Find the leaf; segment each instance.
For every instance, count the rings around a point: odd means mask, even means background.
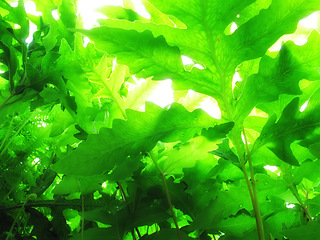
[[[245,118],[258,103],[274,101],[278,99],[280,94],[285,94],[298,95],[302,93],[299,87],[299,81],[303,79],[314,80],[319,80],[320,74],[316,69],[320,64],[319,58],[320,54],[319,48],[315,47],[320,44],[320,35],[317,31],[313,31],[309,37],[307,44],[300,46],[296,46],[291,41],[282,46],[280,53],[274,59],[265,55],[260,61],[259,72],[249,77],[243,90],[241,97],[238,101],[235,108],[235,116],[241,121]]]
[[[177,234],[177,233],[176,229],[164,229],[150,235],[146,235],[139,239],[144,240],[151,240],[155,239],[160,240],[174,240],[178,239]],[[190,238],[187,234],[182,231],[180,231],[182,236],[182,240],[190,240],[194,238]]]
[[[214,84],[212,81],[210,84],[205,83],[204,79],[210,79],[211,73],[205,70],[201,71],[199,69],[195,69],[191,72],[185,71],[183,66],[179,49],[168,45],[163,37],[161,36],[154,38],[150,31],[147,30],[141,33],[132,30],[128,31],[121,29],[106,27],[102,27],[89,30],[77,30],[81,33],[84,34],[94,41],[96,47],[99,49],[116,55],[119,63],[128,65],[130,69],[130,73],[134,74],[138,77],[144,78],[153,77],[153,80],[164,80],[169,78],[174,81],[174,88],[179,89],[188,89],[192,88],[200,92],[214,96],[216,93],[213,88]]]
[[[243,1],[234,0],[230,1],[199,2],[194,0],[184,1],[166,1],[152,0],[148,1],[165,14],[176,17],[183,24],[178,27],[167,24],[143,23],[138,21],[133,22],[108,19],[99,21],[102,25],[119,29],[126,29],[123,34],[131,32],[134,30],[139,31],[141,36],[145,33],[144,31],[150,30],[155,38],[163,36],[168,44],[173,47],[178,46],[182,54],[189,57],[206,68],[200,71],[195,76],[196,71],[189,73],[197,81],[197,85],[191,80],[187,78],[182,80],[172,76],[169,77],[173,80],[175,90],[192,89],[200,93],[203,93],[213,97],[218,101],[220,107],[224,117],[231,120],[231,114],[230,109],[226,106],[227,102],[231,103],[232,76],[237,65],[246,60],[262,57],[269,47],[282,35],[288,33],[292,33],[296,28],[298,21],[303,17],[319,9],[320,5],[316,0],[311,1],[301,0],[297,3],[289,1],[273,1],[269,8],[261,11],[258,15],[248,20],[237,29],[232,35],[224,35],[225,28],[233,22],[237,20],[237,14],[239,14],[254,1],[249,0]],[[155,75],[150,72],[144,77],[149,77]],[[106,51],[110,51],[113,47],[106,47]],[[130,60],[125,63],[131,68]],[[151,44],[143,44],[149,48]],[[200,73],[204,76],[202,78],[198,77]],[[286,24],[280,24],[283,20]],[[115,53],[118,57],[121,55]]]
[[[72,152],[65,158],[54,164],[53,169],[58,172],[70,175],[87,176],[104,173],[110,171],[115,165],[119,164],[126,159],[128,155],[136,155],[143,151],[150,151],[158,141],[168,142],[181,141],[185,142],[201,131],[204,128],[212,127],[217,121],[199,109],[189,113],[184,107],[178,104],[172,104],[169,110],[164,110],[157,106],[151,103],[146,103],[146,112],[140,112],[131,110],[127,110],[128,121],[120,120],[114,120],[112,129],[102,128],[99,134],[95,135],[89,135],[87,141],[81,144],[76,150]]]
[[[314,240],[315,236],[318,236],[320,233],[320,223],[317,221],[311,221],[306,224],[307,225],[302,225],[298,227],[289,229],[285,229],[283,232],[283,234],[291,240],[296,240],[300,239],[309,240]]]
[[[124,65],[115,65],[109,79],[106,79],[106,76],[100,75],[104,73],[104,71],[100,73],[99,74],[100,79],[100,83],[104,86],[95,94],[94,98],[105,98],[109,97],[113,99],[117,99],[120,97],[118,97],[120,90],[122,84],[126,75],[126,66]]]
[[[114,229],[108,228],[102,228],[96,227],[94,228],[90,228],[84,231],[84,235],[78,234],[71,238],[69,239],[72,240],[80,240],[83,238],[93,240],[104,240],[108,235],[108,240],[121,240],[123,239],[122,235],[119,235]]]
[[[233,46],[234,52],[234,56],[236,55],[239,62],[259,57],[263,55],[267,50],[280,36],[294,32],[297,26],[299,20],[309,15],[313,12],[319,10],[320,6],[319,1],[315,0],[310,1],[306,0],[290,1],[292,0],[273,0],[272,3],[268,9],[262,9],[258,15],[252,18],[242,25],[231,35],[226,39]]]
[[[162,153],[166,156],[165,159],[160,162],[159,165],[163,172],[164,173],[170,173],[177,169],[189,168],[195,165],[196,161],[208,158],[209,156],[208,151],[212,150],[212,149],[216,148],[216,142],[208,141],[205,137],[199,136],[200,137],[193,138],[188,142],[184,144],[178,149],[173,148],[169,150]]]
[[[293,177],[293,184],[297,185],[301,182],[303,178],[305,178],[313,182],[316,182],[319,177],[318,171],[319,173],[320,169],[320,160],[313,161],[309,160],[305,160],[307,161],[302,162],[299,168],[294,172]]]
[[[179,149],[173,148],[161,153],[166,157],[159,164],[162,169],[164,173],[169,173],[174,170],[177,169],[189,168],[194,166],[197,160],[201,160],[205,159],[209,157],[209,151],[217,148],[217,144],[221,138],[225,137],[228,132],[232,129],[234,123],[227,123],[225,124],[217,125],[213,128],[203,129],[201,133],[202,136],[195,137],[188,142],[182,145]]]
[[[59,110],[56,113],[54,122],[53,122],[50,133],[50,137],[55,137],[63,133],[70,125],[74,123],[74,119],[72,117],[69,113],[70,112]]]
[[[61,14],[60,18],[61,20],[67,28],[75,28],[76,26],[76,13],[77,15],[76,8],[76,1],[74,0],[62,0],[61,4],[58,9],[60,14]]]
[[[102,6],[98,11],[103,14],[107,17],[109,18],[120,19],[124,19],[130,21],[141,20],[145,19],[131,9],[123,8],[119,6]]]
[[[186,212],[193,218],[199,213],[200,209],[207,207],[210,202],[216,198],[219,192],[220,188],[220,184],[216,182],[212,175],[212,171],[217,163],[210,158],[204,160],[196,162],[195,166],[191,168],[187,168],[183,169],[184,175],[182,179],[182,182],[186,183],[187,186],[186,193],[192,196],[193,203],[192,207],[193,209],[192,214]]]
[[[297,98],[293,99],[287,106],[284,110],[279,120],[276,123],[276,117],[274,116],[270,117],[268,121],[262,131],[259,137],[254,144],[253,151],[254,151],[266,144],[268,144],[268,148],[278,157],[282,160],[292,165],[300,165],[296,158],[293,154],[290,148],[291,143],[297,140],[305,139],[308,135],[312,134],[315,129],[319,127],[319,123],[320,117],[319,113],[320,107],[317,99],[320,97],[320,91],[318,90],[310,99],[307,109],[301,113],[299,111],[299,99]]]
[[[245,233],[246,232],[254,228],[255,226],[255,218],[252,217],[245,214],[242,214],[235,217],[228,218],[221,221],[217,226],[213,226],[213,228],[223,232],[227,235],[235,237],[243,237]]]
[[[247,190],[242,187],[235,187],[231,186],[227,191],[220,191],[216,199],[210,202],[210,204],[200,212],[198,217],[194,221],[191,226],[196,229],[211,229],[213,224],[214,225],[220,224],[223,219],[231,216],[232,215],[236,215],[239,210],[244,208],[249,211],[253,209],[252,208],[249,195],[248,196]],[[246,184],[242,181],[241,185]]]
[[[153,81],[149,78],[145,80],[140,79],[136,86],[135,87],[132,91],[129,91],[127,98],[124,103],[124,107],[127,109],[128,108],[132,109],[137,110],[143,105],[152,93],[157,87],[159,85],[158,82]]]
[[[315,143],[309,146],[309,149],[312,154],[318,158],[320,158],[320,143],[316,142],[318,143]]]
[[[102,177],[97,176],[82,178],[71,176],[65,176],[59,184],[55,186],[54,190],[53,191],[54,194],[70,194],[77,193],[79,192],[83,194],[87,194],[92,193],[100,188],[101,188],[101,184],[103,181]]]
[[[218,144],[217,144],[219,148],[215,150],[210,152],[211,153],[223,158],[234,163],[235,164],[239,164],[239,162],[238,158],[235,154],[230,148],[229,144],[229,140],[228,139],[224,139],[222,143]]]

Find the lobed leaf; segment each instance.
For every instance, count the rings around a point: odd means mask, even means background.
[[[114,120],[112,129],[106,128],[102,128],[99,134],[95,135],[89,135],[87,141],[79,145],[77,149],[73,151],[66,157],[54,165],[53,168],[56,172],[72,175],[87,176],[105,173],[113,169],[115,165],[120,164],[130,155],[135,155],[145,151],[150,151],[158,141],[168,142],[181,141],[185,142],[191,138],[197,133],[199,134],[203,128],[209,128],[218,122],[212,118],[202,110],[198,109],[192,112],[188,112],[183,106],[175,103],[171,105],[170,110],[165,110],[152,103],[146,103],[146,112],[140,112],[132,110],[127,110],[128,121],[120,120]]]
[[[310,98],[308,106],[305,111],[301,113],[299,110],[299,98],[294,98],[287,106],[284,110],[279,120],[276,123],[276,116],[274,115],[270,117],[270,118],[262,130],[260,135],[254,144],[253,151],[254,151],[266,144],[268,144],[268,148],[278,157],[282,160],[290,164],[295,165],[300,165],[296,158],[293,154],[290,145],[296,140],[301,140],[305,138],[309,135],[313,133],[320,125],[319,123],[320,119],[320,106],[318,100],[320,96],[320,90],[317,90],[315,94]]]
[[[234,112],[235,118],[241,121],[248,115],[257,104],[264,102],[271,102],[277,100],[281,94],[285,94],[298,95],[302,93],[299,87],[299,81],[303,79],[314,80],[318,80],[320,77],[320,72],[316,70],[320,65],[320,52],[318,47],[320,43],[320,35],[317,31],[313,31],[309,37],[307,43],[302,46],[296,46],[291,41],[282,46],[280,53],[274,59],[266,55],[261,59],[258,73],[250,76],[247,81],[240,98],[236,103]]]

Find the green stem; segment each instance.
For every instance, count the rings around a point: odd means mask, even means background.
[[[283,174],[284,172],[284,177],[286,181],[291,192],[297,200],[299,203],[301,207],[305,213],[309,221],[312,221],[313,219],[310,212],[307,207],[302,200],[300,196],[296,187],[296,184],[294,184],[292,179],[291,168],[289,171],[287,163],[286,163],[282,169]]]
[[[311,214],[309,210],[305,204],[304,203],[300,196],[296,187],[296,185],[294,185],[291,183],[289,183],[289,188],[292,193],[294,196],[298,201],[301,207],[305,213],[309,221],[312,221],[313,219]]]
[[[32,112],[29,117],[28,117],[24,120],[19,128],[16,132],[11,138],[10,140],[2,150],[1,150],[0,154],[1,156],[3,152],[8,148],[15,138],[19,133],[22,129],[34,115],[34,112]]]
[[[256,222],[258,231],[259,239],[263,240],[265,239],[263,222],[260,210],[259,205],[256,187],[256,183],[255,179],[253,166],[252,162],[251,155],[248,145],[247,139],[244,128],[243,131],[245,141],[245,145],[247,154],[247,158],[249,163],[250,172],[252,189],[253,195],[253,199],[255,208],[254,209],[256,218]]]
[[[0,104],[0,110],[4,108],[9,101],[17,94],[13,93],[6,99],[5,100],[4,102]]]
[[[130,208],[129,203],[126,196],[123,188],[120,182],[117,182],[117,184],[119,187],[120,192],[123,199],[126,205],[129,215],[133,214],[132,213],[132,212]],[[141,235],[138,228],[136,227],[135,229],[139,237],[140,239],[141,237]],[[134,240],[136,240],[136,237],[134,233],[134,230],[131,231],[131,232],[133,239]]]
[[[27,196],[24,202],[19,210],[19,211],[14,220],[8,233],[7,234],[6,240],[8,240],[12,237],[12,233],[15,226],[22,213],[25,206],[29,199],[29,196]]]
[[[81,195],[81,210],[82,214],[81,219],[81,240],[84,240],[84,197],[82,193]]]
[[[166,179],[162,171],[159,166],[153,153],[150,150],[149,155],[156,167],[162,179],[165,190],[165,192],[167,200],[172,217],[177,231],[178,239],[181,240],[182,240],[182,238],[180,230],[175,214],[173,210],[173,208],[170,195],[169,192],[167,184]]]

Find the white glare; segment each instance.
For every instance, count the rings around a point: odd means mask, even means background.
[[[159,83],[158,87],[154,90],[152,94],[147,100],[148,101],[150,101],[160,106],[160,107],[164,107],[170,104],[174,101],[173,96],[173,91],[171,87],[171,85],[172,81],[168,79],[169,80],[164,80]]]
[[[308,102],[310,101],[306,101],[302,106],[301,105],[300,112],[303,112],[305,110],[308,105]]]
[[[183,64],[183,65],[194,64],[193,60],[190,58],[186,56],[182,55],[181,57]]]
[[[300,23],[303,27],[307,28],[311,28],[316,29],[318,27],[317,24],[319,17],[319,12],[315,12],[313,13],[307,17],[299,21],[299,25]]]
[[[33,39],[33,36],[34,32],[38,31],[37,30],[37,27],[34,23],[30,22],[29,23],[29,35],[25,41],[28,45]]]
[[[285,42],[289,40],[293,41],[296,45],[304,45],[307,41],[308,36],[309,35],[305,34],[294,33],[294,34],[283,35],[274,45],[269,48],[269,52],[279,51],[281,48],[283,42]],[[305,28],[309,28],[314,29],[319,28],[318,22],[319,22],[320,13],[319,11],[313,13],[307,17],[299,21],[299,23],[297,31],[300,32],[302,28],[305,32]]]
[[[200,103],[200,107],[205,111],[211,116],[214,118],[219,119],[221,119],[221,112],[219,107],[218,106],[217,102],[212,98],[209,97]]]
[[[35,158],[32,163],[32,164],[36,164],[40,162],[40,159],[39,158]]]
[[[53,18],[56,20],[60,19],[60,17],[57,10],[53,10],[51,13]]]
[[[103,182],[102,185],[103,188],[106,188],[107,187],[107,183],[105,182]]]
[[[83,28],[88,29],[90,29],[95,26],[99,26],[99,25],[96,20],[99,19],[106,19],[106,16],[101,13],[100,13],[95,10],[102,6],[107,5],[119,6],[123,6],[123,4],[121,0],[104,1],[98,0],[93,0],[87,1],[89,0],[78,0],[78,12],[81,16],[83,20]]]
[[[274,172],[278,170],[279,169],[275,166],[266,165],[265,167],[264,165],[264,168],[271,171],[272,172]]]
[[[204,69],[204,67],[203,66],[199,64],[196,64],[192,67],[195,67],[199,69]]]
[[[236,82],[241,82],[242,80],[238,72],[235,72],[234,76],[233,74],[232,84],[232,88],[233,90],[236,85]]]
[[[286,203],[286,207],[290,209],[294,208],[295,206],[295,204],[291,204],[287,202]]]
[[[235,22],[233,22],[231,26],[230,33],[234,33],[234,31],[238,28]]]
[[[9,5],[12,7],[17,7],[18,6],[18,2],[13,2]]]
[[[87,47],[87,46],[90,41],[91,40],[87,37],[84,37],[83,40],[83,46],[86,47]]]
[[[151,17],[152,16],[148,13],[143,5],[140,0],[134,0],[132,1],[135,7],[138,14],[147,19],[150,19]]]
[[[36,5],[33,1],[29,1],[24,4],[25,8],[25,10],[26,12],[35,16],[41,16],[42,14],[43,13],[36,10]]]

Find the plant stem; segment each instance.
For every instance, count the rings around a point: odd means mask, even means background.
[[[120,192],[123,199],[126,205],[128,212],[131,215],[132,214],[128,201],[123,188],[120,182],[117,182],[117,184],[119,187]],[[138,228],[137,227],[133,229],[137,230],[136,231],[140,239],[141,237],[141,235]],[[136,237],[134,233],[134,230],[131,231],[131,232],[133,239],[134,240],[136,240]]]
[[[165,177],[156,160],[154,155],[150,150],[149,155],[156,167],[162,179],[165,190],[165,192],[167,200],[172,217],[177,231],[178,239],[181,240],[182,240],[182,238],[180,230],[175,214],[173,210],[173,208],[172,204],[171,199]]]
[[[81,195],[81,210],[82,214],[81,219],[81,240],[84,240],[84,197],[82,193]]]
[[[14,220],[8,233],[7,234],[6,240],[9,240],[11,238],[13,230],[17,222],[20,217],[20,216],[22,213],[25,206],[29,199],[29,196],[26,196],[26,198],[24,202],[19,210],[19,211]]]
[[[296,185],[294,185],[291,183],[289,183],[289,188],[292,193],[298,201],[301,207],[305,213],[309,221],[312,221],[313,219],[309,210],[302,200],[297,190]]]
[[[4,102],[0,104],[0,110],[6,106],[6,105],[11,99],[12,98],[17,94],[13,93],[4,101]]]
[[[285,164],[283,169],[282,170],[284,174],[284,177],[286,181],[291,192],[298,201],[301,207],[305,213],[310,222],[311,221],[313,220],[313,219],[310,212],[302,200],[297,190],[296,185],[297,184],[294,184],[292,179],[291,168],[289,171],[287,163]]]
[[[3,152],[4,154],[4,151],[8,148],[15,138],[19,133],[22,129],[35,114],[35,112],[32,112],[29,117],[26,118],[21,124],[21,125],[14,135],[12,136],[10,140],[0,152],[0,154],[1,156]]]
[[[253,194],[254,208],[256,218],[256,222],[258,231],[259,239],[264,240],[265,238],[264,233],[264,229],[263,222],[260,210],[259,205],[256,187],[256,183],[254,173],[251,156],[250,151],[248,145],[247,139],[244,128],[243,131],[245,141],[245,145],[247,154],[247,158],[249,163],[250,172],[252,189]]]

